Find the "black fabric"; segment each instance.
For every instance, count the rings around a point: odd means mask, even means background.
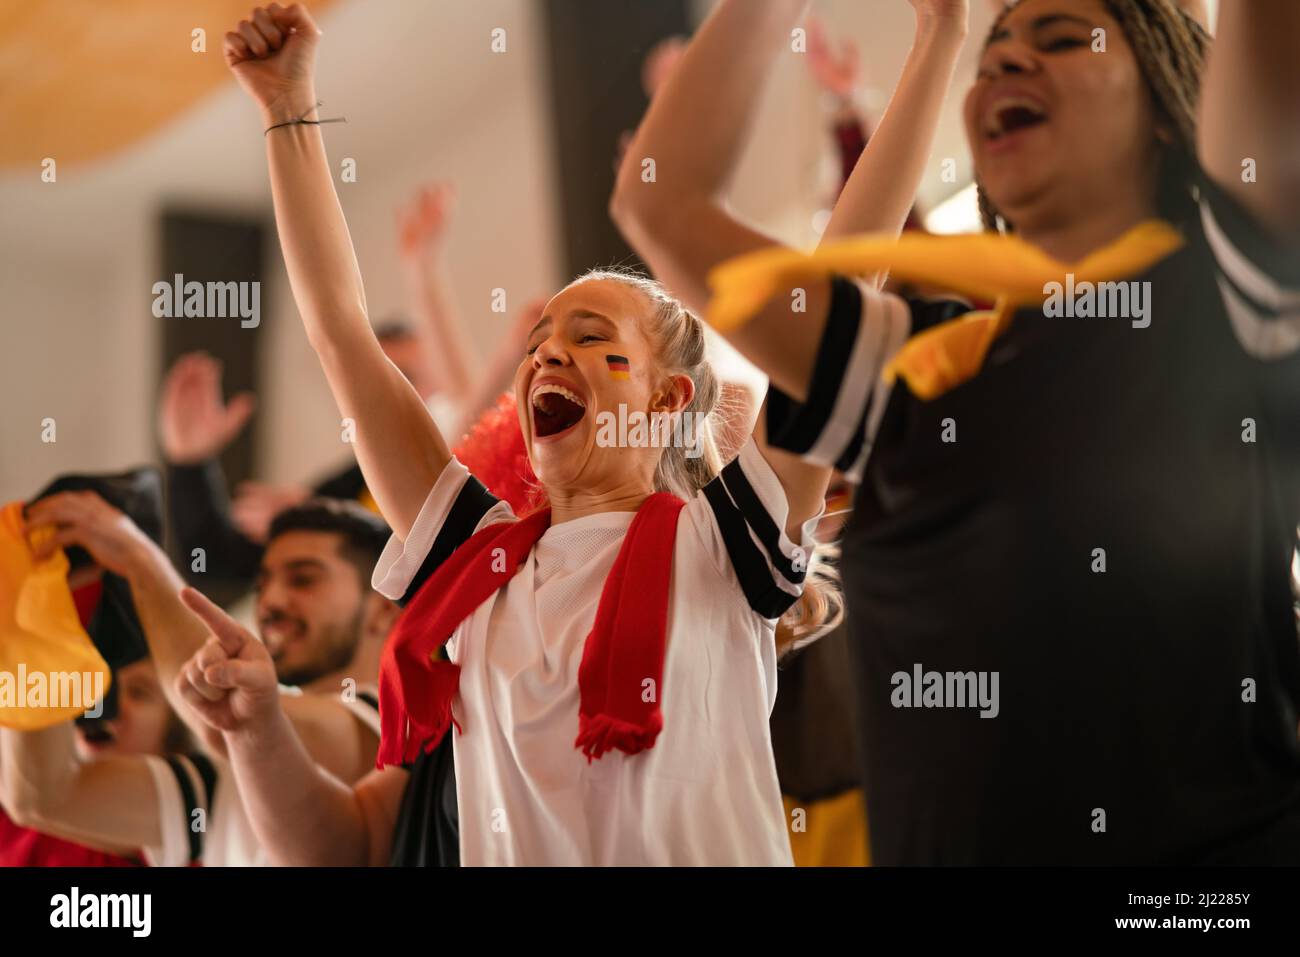
[[[750,536],[747,515],[728,496],[729,487],[720,476],[707,484],[702,490],[712,510],[735,574],[750,607],[758,614],[770,619],[778,618],[793,605],[798,597],[777,586],[770,569],[767,557]],[[794,583],[802,582],[805,573],[795,571],[779,550],[775,549],[774,564],[783,565],[782,574]],[[771,520],[759,505],[759,511],[771,524]]]
[[[449,733],[432,753],[420,755],[414,763],[406,768],[410,773],[394,829],[390,867],[459,867],[459,827],[452,737]]]
[[[133,600],[128,581],[105,571],[101,577],[101,597],[86,627],[86,632],[112,672],[109,689],[102,700],[99,720],[111,720],[117,717],[119,708],[117,673],[119,669],[149,656],[149,648]],[[80,724],[91,719],[79,716],[76,720]]]
[[[412,765],[404,766],[410,773],[395,826],[390,865],[408,867],[459,866],[459,827],[452,736],[449,732],[431,754],[422,753]],[[478,523],[499,500],[471,475],[460,490],[419,569],[398,604],[404,608],[437,569],[455,550],[472,536]],[[446,660],[445,648],[439,648],[439,658]]]
[[[58,493],[89,491],[97,494],[108,503],[122,512],[153,541],[161,543],[163,531],[161,476],[155,468],[143,467],[120,473],[102,474],[72,474],[60,476],[47,485],[32,499],[32,503]],[[103,572],[101,579],[101,597],[86,626],[87,633],[115,677],[118,670],[148,656],[149,651],[127,581],[109,572]],[[118,715],[117,681],[110,679],[110,687],[101,704],[100,720],[110,720]],[[78,569],[96,564],[91,555],[78,545],[65,549],[71,568]],[[79,717],[78,721],[96,720]]]
[[[781,792],[807,804],[828,799],[863,785],[855,727],[856,719],[847,627],[843,624],[817,641],[782,660],[778,681],[779,691],[770,721],[773,750]]]
[[[473,535],[477,525],[486,514],[500,500],[489,492],[478,479],[470,475],[458,494],[441,526],[429,551],[402,597],[396,602],[404,608],[415,596],[423,585],[449,556]]]
[[[1266,233],[1228,194],[1201,171],[1198,185],[1204,199],[1212,210],[1215,222],[1229,240],[1247,260],[1276,283],[1294,290],[1300,288],[1300,255],[1295,248],[1288,249]]]
[[[806,400],[801,404],[773,385],[768,385],[765,422],[768,442],[773,446],[803,455],[812,449],[830,419],[864,319],[861,291],[855,283],[838,276],[832,279],[827,319],[815,362],[815,371]],[[912,300],[911,335],[916,334],[967,312],[970,308],[965,302],[949,299]],[[857,426],[845,448],[836,450],[835,469],[848,473],[855,465],[865,443],[865,425],[871,410],[871,395],[857,415]]]
[[[342,471],[328,477],[317,485],[312,492],[315,496],[348,500],[357,500],[366,490],[366,485],[360,466],[354,462]]]
[[[805,427],[805,423],[824,423],[831,415],[841,382],[848,367],[862,320],[862,299],[860,290],[854,282],[839,276],[832,278],[830,306],[815,364],[818,374],[810,385],[808,395],[803,403],[797,403],[774,385],[768,388],[766,421],[768,441],[773,445],[799,454],[807,453],[816,442],[820,430]],[[852,461],[835,463],[843,472],[852,467]]]
[[[170,556],[184,578],[219,604],[227,605],[241,598],[251,587],[257,575],[264,547],[243,535],[231,521],[227,483],[219,462],[213,459],[194,465],[167,465],[165,474]],[[365,487],[359,467],[354,462],[326,478],[313,488],[313,495],[350,500],[358,499]],[[205,571],[195,572],[193,554],[196,548],[204,549]]]
[[[1152,322],[1143,330],[1122,319],[1047,319],[1039,312],[1021,313],[976,377],[929,402],[914,397],[900,379],[891,392],[843,540],[843,565],[874,864],[1075,864],[1300,863],[1300,749],[1297,744],[1300,667],[1288,572],[1300,507],[1300,357],[1257,362],[1236,341],[1215,283],[1215,264],[1202,236],[1194,233],[1185,249],[1136,279],[1151,282]],[[999,672],[999,715],[982,719],[977,708],[895,708],[893,675],[916,667],[935,672]],[[934,304],[913,303],[922,327],[932,324]],[[1256,442],[1243,441],[1244,419],[1255,420]],[[1257,701],[1242,701],[1245,680],[1254,681]],[[1092,570],[1097,548],[1105,549],[1105,572]],[[942,441],[948,418],[956,424],[956,442]]]
[[[199,754],[185,756],[173,755],[165,759],[177,782],[181,792],[185,826],[188,836],[191,864],[202,858],[204,829],[194,827],[194,811],[202,809],[206,814],[212,803],[216,780],[215,768],[207,757]],[[187,763],[198,772],[204,786],[204,795],[198,796],[186,767]]]
[[[87,491],[95,492],[108,503],[124,513],[152,540],[161,544],[163,535],[163,502],[161,478],[157,469],[150,467],[142,467],[119,473],[95,474],[71,474],[59,476],[32,498],[32,503],[60,492]],[[71,567],[77,569],[95,564],[90,555],[77,545],[65,550]]]
[[[790,560],[785,557],[780,548],[780,538],[782,531],[768,513],[743,470],[739,456],[724,467],[720,476],[730,497],[736,504],[746,523],[760,542],[776,570],[790,583],[797,585],[804,581],[805,574],[794,569]]]

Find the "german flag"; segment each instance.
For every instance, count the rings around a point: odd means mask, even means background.
[[[630,365],[627,358],[619,355],[607,355],[606,359],[609,371],[610,377],[616,380],[630,380]]]

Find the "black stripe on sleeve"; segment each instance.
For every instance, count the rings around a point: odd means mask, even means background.
[[[703,491],[712,509],[737,578],[749,605],[755,612],[769,619],[779,618],[798,598],[781,589],[774,579],[763,552],[750,537],[745,517],[730,499],[721,480],[715,479],[704,487]]]
[[[827,317],[805,403],[798,403],[774,387],[769,387],[767,398],[767,440],[772,446],[800,455],[806,454],[813,446],[830,420],[851,358],[862,321],[862,294],[856,283],[840,276],[833,276],[831,283],[831,294]]]
[[[868,417],[872,408],[873,398],[869,398],[863,407],[862,413],[853,434],[853,438],[835,464],[835,468],[840,472],[847,473],[851,471],[856,463],[867,441],[866,430]]]
[[[202,809],[207,815],[212,793],[215,788],[216,773],[210,761],[205,757],[198,755],[186,757],[171,755],[165,759],[177,781],[181,793],[183,806],[183,826],[188,836],[189,848],[189,859],[192,864],[202,857],[204,830],[195,828],[193,824],[195,811]],[[197,770],[207,792],[201,800],[196,793],[191,776],[186,769],[187,764]]]
[[[792,584],[801,584],[805,573],[794,570],[792,561],[783,554],[780,548],[780,537],[781,531],[765,508],[741,467],[739,455],[723,469],[722,478],[727,491],[739,510],[743,519],[753,531],[763,546],[773,566]],[[752,548],[752,539],[747,535],[746,540]]]
[[[471,475],[466,480],[440,528],[431,548],[402,597],[397,603],[401,608],[411,601],[422,586],[451,554],[472,536],[479,522],[500,500],[492,495],[478,479]]]

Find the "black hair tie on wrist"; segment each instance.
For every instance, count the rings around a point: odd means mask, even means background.
[[[315,105],[307,110],[298,118],[273,125],[264,131],[264,135],[268,134],[271,130],[282,127],[292,125],[320,125],[325,123],[342,122],[346,122],[346,118],[330,118],[319,120],[310,120],[304,119],[308,114],[323,105],[323,101],[318,101]]]

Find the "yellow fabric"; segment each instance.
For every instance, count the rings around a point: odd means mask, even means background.
[[[376,501],[371,494],[368,488],[363,488],[357,498],[360,505],[378,515],[382,516]]]
[[[27,707],[27,686],[19,684],[20,664],[27,675],[59,673],[102,673],[102,689],[106,692],[111,681],[109,669],[82,626],[67,582],[68,560],[61,549],[47,559],[36,563],[23,533],[22,502],[10,502],[0,510],[0,681],[9,682],[16,707],[0,706],[0,726],[21,730],[36,730],[74,718],[92,707],[93,702],[83,701],[80,707]],[[33,535],[35,545],[54,533],[53,527],[39,528]],[[58,685],[47,680],[47,693],[52,698]]]
[[[854,789],[819,802],[801,802],[789,796],[783,796],[787,820],[790,824],[790,842],[795,865],[802,867],[825,866],[869,866],[869,859],[864,800],[862,789]],[[796,811],[804,811],[802,818],[796,816]],[[801,823],[803,830],[795,829]]]
[[[994,311],[968,314],[912,337],[886,369],[886,379],[902,375],[916,396],[931,399],[977,374],[993,340],[1007,329],[1016,310],[1045,301],[1044,287],[1073,273],[1076,284],[1101,282],[1138,274],[1181,248],[1183,237],[1167,222],[1152,219],[1136,226],[1114,242],[1072,265],[1061,263],[1020,238],[990,233],[944,237],[910,233],[900,237],[866,237],[830,244],[809,255],[784,249],[768,249],[731,260],[714,269],[709,278],[714,295],[708,310],[708,322],[723,333],[743,325],[777,294],[832,274],[872,274],[887,270],[894,279],[943,288],[959,295],[998,303]]]

